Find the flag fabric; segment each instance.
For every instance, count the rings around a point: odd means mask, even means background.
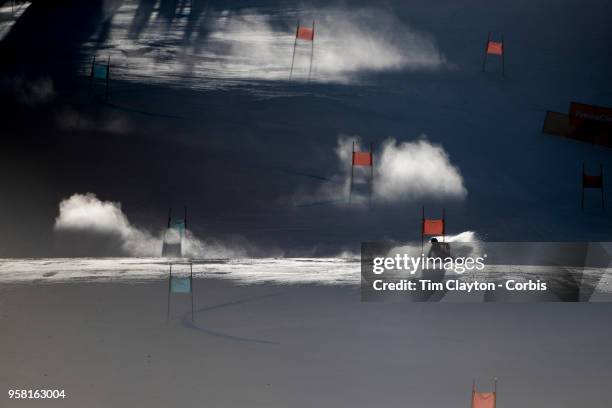
[[[179,231],[179,232],[183,232],[185,229],[185,220],[183,219],[179,219],[181,220],[176,220],[172,222],[171,227],[173,229],[175,229]]]
[[[601,176],[596,176],[583,174],[583,188],[602,188],[603,186],[603,180]]]
[[[108,73],[108,66],[106,65],[98,64],[94,64],[93,69],[93,77],[97,79],[107,79]]]
[[[498,55],[503,55],[503,43],[501,42],[489,41],[487,47],[487,54]]]
[[[353,152],[353,158],[352,162],[353,166],[372,166],[373,162],[372,157],[372,153],[370,152]]]
[[[176,293],[191,293],[191,281],[190,277],[179,277],[171,276],[171,292]]]
[[[296,37],[298,39],[309,41],[313,41],[314,39],[314,29],[312,28],[298,26]]]
[[[495,408],[496,404],[496,396],[495,392],[489,392],[485,393],[477,392],[473,392],[472,397],[472,408]]]
[[[422,230],[423,235],[444,235],[444,219],[438,219],[437,220],[431,219],[424,219],[423,222],[423,232]]]

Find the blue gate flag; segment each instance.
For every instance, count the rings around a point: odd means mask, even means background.
[[[98,64],[94,64],[93,71],[93,77],[97,79],[107,79],[108,73],[108,66],[106,65]]]
[[[171,279],[171,291],[174,293],[190,293],[191,291],[191,281],[190,277],[174,277],[174,275]]]
[[[172,228],[177,230],[182,233],[185,229],[185,220],[183,219],[179,219],[181,220],[176,220],[172,222],[171,227]]]

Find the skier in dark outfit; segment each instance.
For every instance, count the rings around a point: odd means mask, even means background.
[[[444,242],[439,242],[435,237],[430,239],[431,245],[430,249],[428,253],[428,257],[436,257],[445,258],[450,256],[450,247],[448,243]]]
[[[437,238],[432,238],[430,242],[431,246],[427,255],[430,258],[440,258],[443,260],[450,256],[450,247],[448,243],[438,241]],[[444,282],[445,274],[445,268],[437,269],[430,269],[426,270],[426,277],[433,282]],[[434,291],[422,291],[421,297],[421,301],[435,301],[442,297],[446,292],[445,290],[440,292]]]

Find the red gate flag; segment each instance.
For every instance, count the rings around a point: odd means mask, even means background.
[[[423,222],[423,232],[422,230],[423,235],[444,235],[444,219],[424,219]]]
[[[312,28],[298,26],[297,32],[296,34],[296,38],[309,41],[313,41],[314,39],[314,29]]]
[[[503,42],[501,42],[489,41],[487,47],[487,54],[498,55],[503,55]]]
[[[600,165],[600,170],[599,175],[590,175],[585,173],[585,166],[583,162],[582,169],[582,207],[584,210],[584,193],[585,189],[600,189],[601,195],[601,201],[602,209],[605,209],[604,200],[603,174],[603,167],[604,166]]]
[[[353,166],[372,166],[373,162],[372,158],[372,154],[373,153],[365,151],[367,152],[353,152],[353,158],[352,162]]]
[[[603,180],[601,176],[588,175],[584,174],[583,175],[583,188],[602,188],[603,186]]]
[[[480,393],[482,392],[473,392],[472,397],[472,408],[495,408],[496,404],[496,393],[494,392]]]

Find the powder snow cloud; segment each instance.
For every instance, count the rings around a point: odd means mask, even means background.
[[[314,50],[311,42],[298,41],[295,54],[293,79],[308,79],[311,52],[313,51],[312,82],[352,82],[361,78],[362,74],[391,71],[429,71],[444,68],[447,64],[446,58],[439,49],[433,36],[415,29],[389,11],[370,7],[326,7],[301,9],[279,7],[273,13],[266,9],[248,8],[226,10],[207,7],[205,12],[197,5],[167,21],[154,9],[145,24],[134,26],[137,4],[128,0],[116,9],[109,10],[109,30],[92,37],[92,42],[87,45],[93,54],[102,47],[114,62],[114,75],[125,79],[146,77],[155,82],[172,83],[178,86],[216,87],[235,83],[235,79],[258,80],[288,80],[294,46],[296,20],[300,19],[306,27],[316,20]]]
[[[374,153],[374,178],[373,201],[382,204],[414,202],[427,198],[440,199],[464,199],[468,194],[459,168],[451,163],[450,157],[441,145],[432,143],[423,136],[419,139],[411,141],[399,141],[393,138],[385,140]],[[342,135],[338,138],[335,152],[337,159],[337,173],[328,178],[334,182],[322,184],[315,194],[300,192],[295,199],[299,202],[332,200],[341,204],[347,204],[351,180],[350,167],[353,143],[357,152],[370,149],[361,145],[357,136],[346,136]],[[368,200],[371,171],[369,167],[354,167],[353,174],[352,205],[367,204]]]
[[[120,203],[100,200],[92,193],[85,194],[75,194],[68,198],[61,201],[59,205],[59,214],[55,221],[55,231],[82,232],[107,236],[118,240],[119,247],[127,254],[135,256],[154,256],[159,255],[161,248],[161,240],[151,235],[148,231],[137,228],[131,224],[123,212]]]
[[[462,177],[458,168],[451,163],[448,155],[441,145],[435,145],[424,139],[411,142],[398,142],[394,139],[388,139],[383,144],[376,163],[375,172],[376,181],[374,185],[374,193],[377,199],[386,202],[413,201],[424,197],[441,198],[453,198],[464,199],[467,193]]]
[[[163,238],[166,231],[162,231],[156,235],[144,229],[131,224],[118,202],[99,200],[93,192],[84,194],[74,194],[68,198],[61,201],[59,205],[59,214],[55,220],[54,230],[59,233],[69,233],[84,237],[102,237],[113,241],[113,248],[118,248],[121,252],[114,255],[131,256],[145,256],[158,257],[161,253]],[[259,251],[246,240],[240,237],[235,237],[229,242],[209,238],[200,241],[191,231],[186,230],[183,239],[183,256],[194,258],[228,258],[245,257]]]

